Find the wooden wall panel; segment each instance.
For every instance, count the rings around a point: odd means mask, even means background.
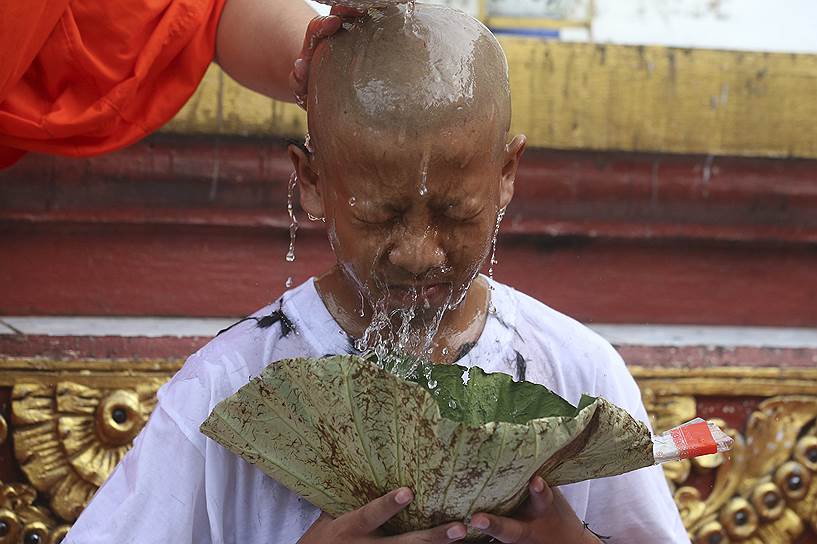
[[[504,36],[501,40],[509,60],[514,104],[513,131],[527,133],[533,147],[561,149],[607,150],[696,154],[817,158],[817,100],[817,55],[739,52],[556,42]],[[304,113],[295,106],[276,103],[239,87],[214,66],[207,74],[198,92],[164,131],[188,134],[273,135],[302,138],[307,131]]]

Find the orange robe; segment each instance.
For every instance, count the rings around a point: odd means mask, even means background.
[[[132,144],[159,128],[176,114],[194,92],[214,56],[218,23],[225,0],[5,0],[0,3],[0,168],[12,164],[28,150],[74,156],[87,156],[111,151]]]

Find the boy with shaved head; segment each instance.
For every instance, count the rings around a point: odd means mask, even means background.
[[[525,544],[599,543],[601,534],[616,543],[689,543],[660,468],[551,489],[538,477],[530,481],[530,499],[520,511],[508,518],[477,512],[468,520],[403,535],[385,536],[378,528],[413,500],[412,489],[399,489],[337,519],[331,519],[258,470],[202,436],[197,429],[217,403],[236,392],[271,362],[289,358],[351,353],[384,346],[426,357],[436,363],[474,366],[545,385],[575,404],[582,393],[603,396],[647,423],[639,392],[620,357],[608,343],[569,317],[478,273],[489,258],[498,225],[513,195],[517,168],[525,147],[525,136],[508,137],[511,108],[506,59],[497,41],[483,25],[458,11],[419,4],[412,19],[402,7],[376,11],[319,48],[313,61],[308,107],[311,146],[289,149],[300,185],[302,206],[312,217],[325,220],[337,266],[283,295],[276,303],[226,332],[190,358],[181,371],[160,390],[158,406],[133,448],[67,536],[67,542],[244,542],[277,544],[372,543],[449,543],[464,539],[467,524],[485,534],[485,541]]]

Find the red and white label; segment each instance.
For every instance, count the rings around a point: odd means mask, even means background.
[[[673,429],[670,433],[674,443],[679,452],[679,459],[688,459],[718,453],[718,447],[707,422],[703,421]]]

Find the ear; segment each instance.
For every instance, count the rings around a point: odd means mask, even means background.
[[[313,168],[311,161],[311,155],[306,152],[298,146],[294,144],[290,144],[288,148],[288,154],[299,182],[301,207],[311,216],[317,218],[324,218],[325,214],[322,196],[320,191],[319,182],[319,177]]]
[[[504,155],[504,162],[500,187],[500,209],[505,209],[510,203],[514,194],[514,187],[519,165],[527,144],[527,139],[525,135],[517,135],[506,147]]]

